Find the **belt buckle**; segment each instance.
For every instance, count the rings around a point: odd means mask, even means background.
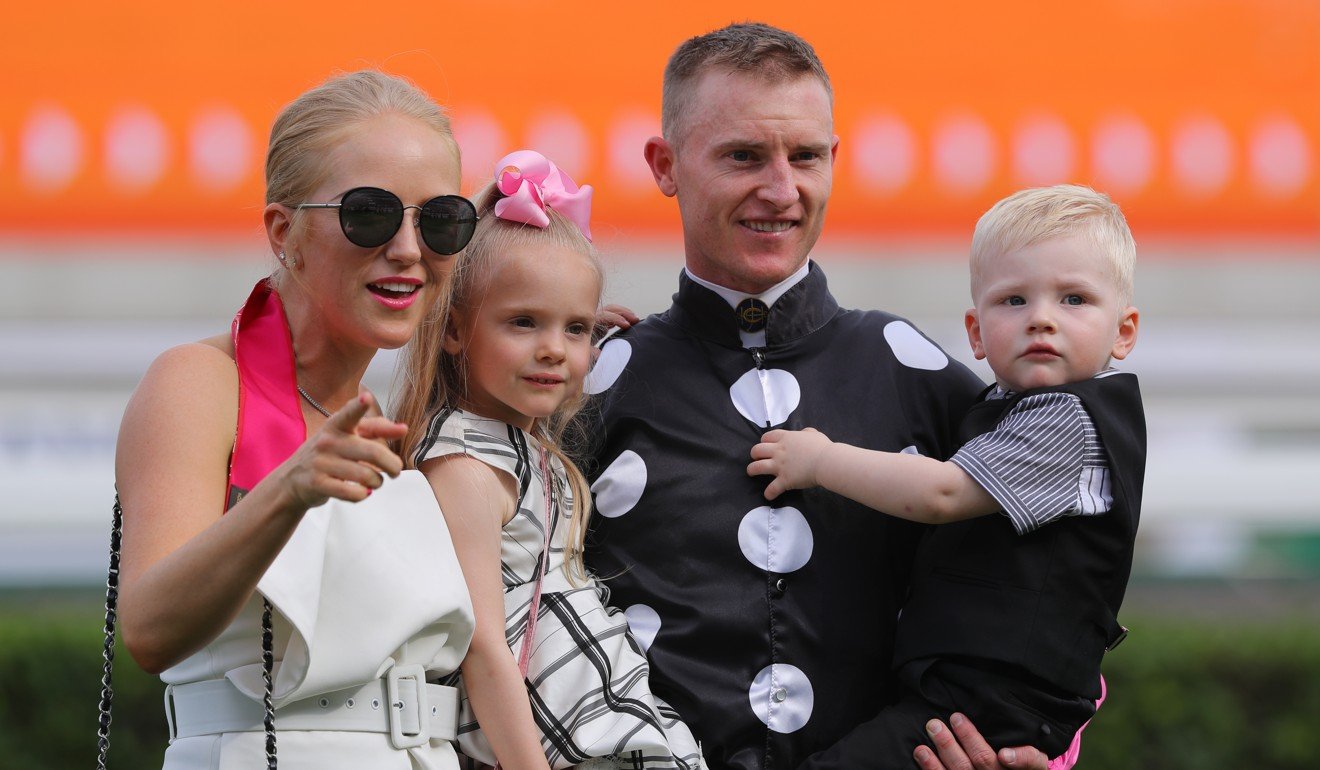
[[[395,749],[405,749],[425,745],[430,740],[430,715],[424,667],[419,664],[393,665],[386,673],[386,691],[388,703],[388,720],[391,743]],[[414,707],[417,716],[418,732],[414,734],[404,733],[403,719],[404,711],[410,705]],[[411,704],[407,703],[400,695],[400,680],[414,680],[416,694]]]

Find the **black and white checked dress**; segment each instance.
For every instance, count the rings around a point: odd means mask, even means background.
[[[620,768],[689,770],[700,766],[697,742],[672,708],[651,693],[647,660],[629,631],[623,611],[603,605],[604,590],[594,580],[583,586],[572,586],[564,570],[564,546],[574,503],[562,464],[552,456],[550,466],[562,505],[553,524],[533,648],[526,681],[533,712],[551,768],[560,770],[603,756]],[[418,465],[426,460],[457,453],[466,454],[514,477],[520,496],[519,509],[502,531],[501,561],[506,613],[506,638],[514,656],[521,654],[531,601],[545,543],[545,493],[540,468],[540,445],[533,436],[514,426],[454,409],[436,414],[414,456]],[[476,721],[464,691],[460,717],[459,751],[481,763],[494,765],[495,755]],[[452,682],[462,688],[461,675],[455,674]]]

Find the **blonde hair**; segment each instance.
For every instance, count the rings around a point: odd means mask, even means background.
[[[970,259],[971,287],[974,298],[988,262],[996,257],[1052,238],[1082,235],[1091,241],[1109,265],[1111,274],[1117,285],[1123,306],[1132,302],[1136,251],[1135,243],[1122,211],[1107,195],[1082,185],[1062,184],[1055,186],[1022,190],[999,201],[978,220],[973,236]]]
[[[416,467],[415,448],[424,440],[432,418],[446,408],[457,408],[466,391],[466,360],[443,349],[444,337],[456,314],[479,306],[484,298],[491,274],[510,255],[527,253],[528,247],[551,245],[571,249],[583,255],[602,283],[604,274],[597,253],[575,223],[551,209],[546,209],[550,222],[546,229],[498,218],[493,213],[495,203],[502,197],[493,182],[474,197],[479,219],[473,238],[453,268],[446,292],[421,325],[401,356],[402,381],[395,418],[409,426],[399,451],[408,467]],[[572,457],[585,445],[576,416],[585,402],[585,394],[578,393],[547,418],[536,420],[531,431],[544,447],[564,465],[574,503],[565,554],[565,568],[571,581],[586,580],[583,551],[587,525],[591,512],[591,497],[586,478]]]
[[[827,72],[811,45],[798,35],[763,23],[746,22],[733,24],[690,39],[679,45],[668,61],[664,74],[662,90],[662,135],[675,145],[682,140],[680,127],[683,115],[687,110],[695,82],[708,71],[719,70],[757,74],[772,82],[788,81],[805,76],[816,77],[824,87],[831,105],[833,101],[832,87]]]
[[[405,79],[375,70],[362,70],[332,77],[320,85],[303,93],[281,111],[272,125],[265,165],[266,204],[277,203],[290,207],[306,202],[309,195],[327,179],[332,170],[329,164],[330,151],[361,123],[381,115],[394,114],[414,119],[435,131],[451,149],[457,161],[460,153],[446,112],[424,92]],[[292,218],[292,229],[297,231],[303,212],[295,209]],[[277,280],[287,271],[278,270]]]

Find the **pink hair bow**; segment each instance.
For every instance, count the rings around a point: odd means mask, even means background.
[[[576,224],[587,239],[591,240],[589,225],[591,199],[593,190],[589,184],[579,187],[551,161],[540,153],[532,150],[520,150],[507,155],[496,164],[496,185],[504,197],[495,204],[494,213],[496,217],[544,228],[550,223],[545,209],[550,207]]]

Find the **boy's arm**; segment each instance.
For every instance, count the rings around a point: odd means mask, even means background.
[[[957,465],[918,455],[868,450],[832,441],[822,433],[810,428],[800,431],[775,430],[768,432],[752,450],[753,461],[748,467],[748,475],[771,475],[775,477],[766,488],[765,497],[771,501],[787,490],[819,486],[890,515],[924,523],[939,524],[982,516],[999,511],[1002,507],[990,494]]]

